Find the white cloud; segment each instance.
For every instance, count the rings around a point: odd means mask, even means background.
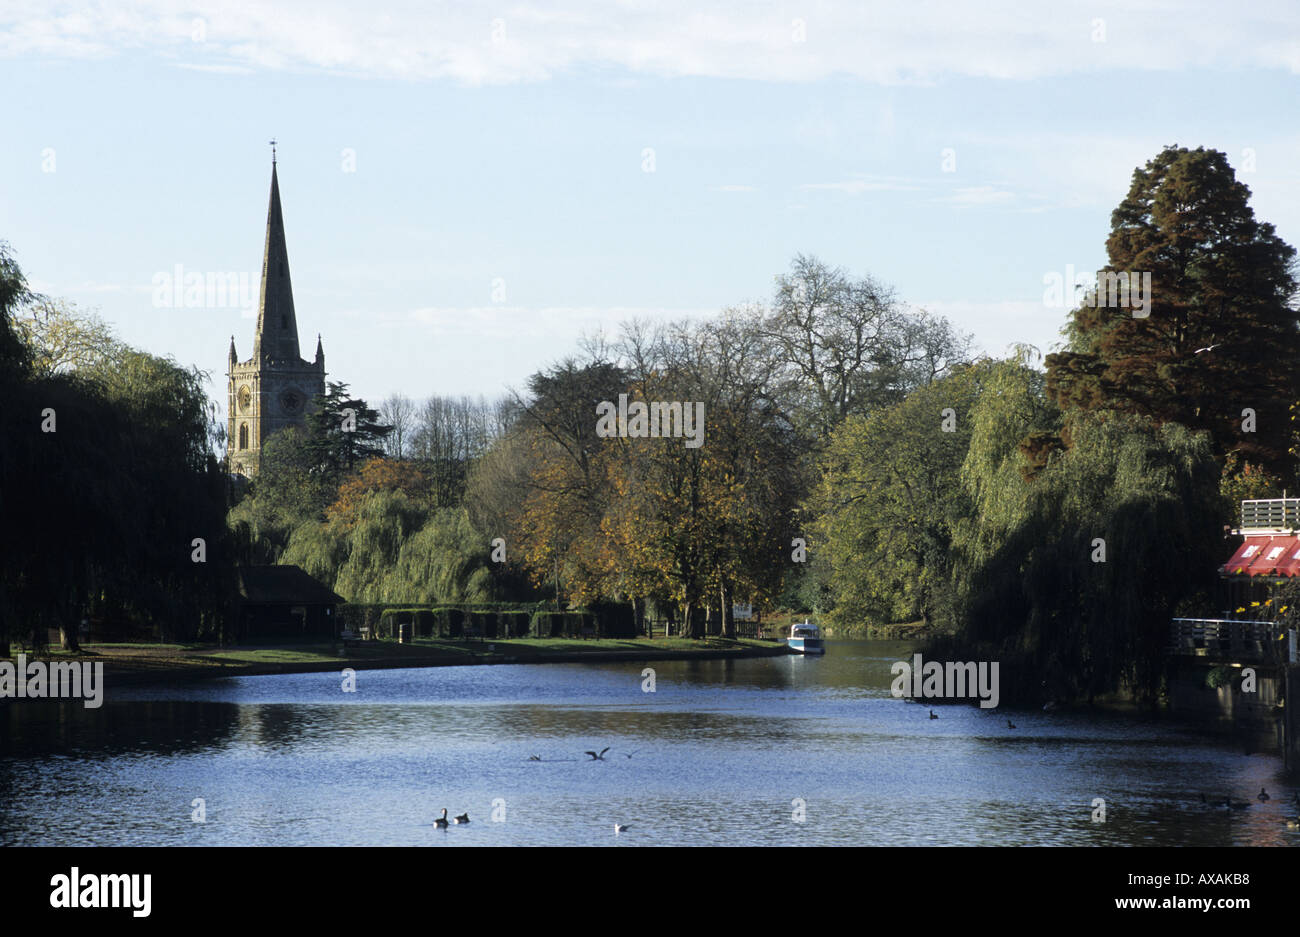
[[[199,65],[319,70],[412,80],[450,79],[470,84],[536,81],[581,67],[619,67],[638,74],[799,81],[845,75],[885,84],[932,82],[953,75],[1022,79],[1104,69],[1175,70],[1191,67],[1261,68],[1300,73],[1300,42],[1295,39],[1293,4],[1283,0],[1226,5],[1213,1],[1124,3],[1107,0],[1066,0],[1040,5],[1004,0],[973,4],[956,0],[928,3],[921,17],[913,0],[811,4],[797,13],[806,26],[802,41],[793,26],[791,8],[779,0],[722,3],[702,13],[696,0],[611,4],[604,0],[569,0],[560,10],[534,1],[503,5],[497,12],[468,1],[431,5],[415,0],[360,4],[349,0],[255,0],[234,5],[212,0],[138,0],[128,12],[85,0],[9,0],[0,13],[0,56],[36,55],[81,58],[150,51]],[[1092,42],[1095,19],[1105,20],[1105,42]]]

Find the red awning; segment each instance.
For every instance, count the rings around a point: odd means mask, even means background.
[[[1300,537],[1289,535],[1262,535],[1247,537],[1220,571],[1226,576],[1248,576],[1285,577],[1300,576]]]
[[[1251,564],[1261,556],[1263,549],[1271,538],[1267,536],[1257,536],[1255,537],[1247,537],[1223,567],[1222,572],[1226,575],[1230,576],[1243,574],[1248,575]]]
[[[1291,577],[1300,576],[1300,537],[1291,537],[1291,543],[1287,544],[1285,552],[1277,568],[1277,575]]]
[[[1278,568],[1288,562],[1290,555],[1287,548],[1293,545],[1294,538],[1287,536],[1272,536],[1263,546],[1247,571],[1249,576],[1279,576]]]

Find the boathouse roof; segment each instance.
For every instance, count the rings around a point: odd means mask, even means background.
[[[296,565],[238,566],[237,573],[239,594],[244,603],[260,604],[311,605],[338,605],[347,601]]]

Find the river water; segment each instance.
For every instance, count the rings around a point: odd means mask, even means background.
[[[1295,812],[1278,756],[1253,754],[1159,717],[944,707],[928,708],[890,696],[890,665],[913,652],[897,642],[829,642],[826,657],[634,664],[550,664],[359,671],[354,693],[343,693],[340,673],[247,677],[171,687],[109,687],[103,708],[88,711],[79,703],[0,704],[0,844],[61,845],[786,845],[1290,845],[1300,841],[1284,824]],[[1201,805],[1201,793],[1251,802],[1246,810],[1222,811]],[[471,817],[470,825],[436,830],[431,823],[443,807]],[[1105,800],[1105,822],[1093,821],[1095,798]],[[646,666],[654,667],[654,692],[646,692]],[[1273,797],[1267,804],[1254,800],[1263,785]],[[609,746],[603,762],[583,755]]]

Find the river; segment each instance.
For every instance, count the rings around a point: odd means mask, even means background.
[[[0,707],[0,845],[604,845],[1287,845],[1300,841],[1284,824],[1295,813],[1279,756],[1250,753],[1158,716],[991,710],[964,705],[929,708],[890,696],[891,663],[910,658],[912,648],[898,643],[830,641],[827,656],[637,664],[547,664],[360,671],[349,694],[339,672],[211,680],[175,687],[109,687],[102,709],[86,709],[79,703],[10,703]],[[1251,802],[1243,811],[1223,811],[1201,805],[1201,793]],[[471,817],[470,825],[435,830],[432,822],[442,808]],[[1105,800],[1105,822],[1093,820],[1095,798]],[[654,692],[647,692],[646,666],[654,668]],[[1254,799],[1262,786],[1273,796],[1267,804]],[[583,754],[610,747],[602,761]]]

